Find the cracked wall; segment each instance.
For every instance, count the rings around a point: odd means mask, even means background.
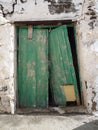
[[[2,17],[2,13],[0,13],[0,113],[5,112],[10,113],[10,112],[14,113],[15,100],[14,83],[14,43],[13,45],[14,41],[14,26],[9,23],[9,21]]]
[[[81,75],[82,89],[84,96],[84,102],[87,107],[89,112],[93,111],[98,110],[98,76],[98,5],[98,0],[94,1],[95,0],[86,0],[84,3],[83,10],[83,14],[77,24],[77,28],[78,44],[78,55],[79,59],[80,71]]]
[[[0,0],[0,4],[3,14],[4,15],[9,14],[7,13],[12,14],[14,11],[14,7],[17,3],[17,0]]]
[[[12,21],[30,21],[34,20],[38,21],[41,20],[51,20],[56,19],[54,20],[63,19],[77,19],[81,14],[82,9],[82,5],[84,0],[32,0],[8,0],[10,1],[4,0],[0,0],[0,4],[2,7],[2,9],[3,15],[7,17],[7,19],[11,20]],[[36,15],[35,13],[36,11]]]
[[[33,0],[35,1],[29,0],[0,0],[0,33],[0,46],[0,112],[9,112],[14,113],[16,106],[16,101],[15,80],[15,64],[14,66],[15,60],[15,39],[14,24],[11,24],[15,21],[33,21],[54,20],[68,20],[77,21],[76,29],[77,33],[77,46],[78,58],[80,70],[80,76],[82,85],[82,89],[83,93],[84,103],[90,113],[91,112],[97,110],[98,110],[98,0]]]

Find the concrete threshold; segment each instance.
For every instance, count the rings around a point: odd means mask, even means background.
[[[39,108],[19,108],[16,110],[16,114],[18,114],[23,115],[21,114],[26,115],[24,114],[28,115],[27,114],[29,115],[30,114],[33,115],[31,114],[38,115],[59,115],[74,114],[88,114],[87,109],[83,106],[74,106],[70,107],[56,107],[42,108],[37,109]]]

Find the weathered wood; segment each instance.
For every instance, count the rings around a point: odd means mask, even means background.
[[[78,98],[78,93],[76,77],[74,68],[73,64],[71,51],[70,46],[68,39],[67,29],[65,25],[60,27],[59,27],[55,29],[51,30],[50,35],[50,41],[49,39],[50,43],[50,49],[49,47],[50,51],[49,53],[50,55],[50,62],[51,60],[50,69],[50,86],[52,94],[54,99],[54,103],[57,105],[65,105],[66,103],[66,95],[64,95],[64,91],[62,87],[60,86],[67,85],[71,84],[74,85],[74,88],[76,99]]]
[[[18,64],[18,89],[19,105],[22,107],[46,107],[48,104],[48,70],[47,53],[48,53],[47,48],[47,39],[48,31],[43,29],[33,29],[33,37],[30,41],[28,38],[28,27],[20,27],[19,30],[19,49],[18,58],[20,62]]]
[[[33,33],[33,30],[32,25],[29,25],[28,28],[28,39],[31,40],[33,36],[32,37]]]

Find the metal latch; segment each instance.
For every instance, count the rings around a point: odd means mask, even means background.
[[[28,39],[31,40],[33,35],[33,29],[32,25],[29,25],[28,28]]]

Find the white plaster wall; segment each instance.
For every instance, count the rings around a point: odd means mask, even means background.
[[[2,15],[0,15],[0,112],[6,112],[10,113],[8,112],[14,113],[15,100],[14,85],[14,26],[10,24],[7,20],[2,17]]]
[[[14,0],[0,0],[0,4],[3,5],[4,11],[5,13],[10,12],[12,12],[13,8],[13,6],[11,6],[17,2]]]
[[[84,4],[83,10],[83,14],[81,18],[78,22],[77,26],[78,42],[77,51],[78,49],[78,56],[80,68],[80,72],[82,85],[82,88],[84,96],[84,103],[87,107],[89,112],[91,112],[95,110],[98,110],[98,98],[97,100],[98,94],[98,27],[97,20],[98,22],[97,11],[98,9],[96,5],[98,4],[98,0],[97,3],[93,0],[86,0]],[[91,10],[91,11],[89,10],[90,8]],[[93,18],[93,19],[91,18],[92,16]]]
[[[36,20],[34,21],[49,20],[58,20],[63,19],[61,20],[65,19],[68,20],[72,19],[75,20],[81,16],[82,9],[82,5],[84,0],[72,0],[72,3],[76,6],[74,6],[76,10],[76,11],[66,13],[64,12],[57,14],[59,13],[52,14],[49,12],[49,8],[48,7],[51,3],[52,2],[48,2],[45,0],[23,0],[26,2],[23,3],[22,4],[20,0],[8,0],[10,1],[6,0],[0,0],[0,3],[3,7],[3,12],[6,13],[4,14],[9,13],[9,15],[7,15],[7,19],[11,20],[12,21],[29,21]],[[11,7],[14,5],[14,8]],[[66,3],[67,0],[65,0]],[[35,2],[35,1],[36,1],[36,5]],[[10,12],[15,12],[13,13]],[[57,1],[59,0],[55,0]]]

